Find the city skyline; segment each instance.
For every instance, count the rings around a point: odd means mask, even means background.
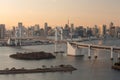
[[[120,18],[119,16],[120,10],[117,9],[120,5],[119,6],[120,1],[116,0],[112,1],[114,0],[28,0],[30,1],[24,0],[4,0],[0,0],[0,8],[1,12],[0,17],[0,23],[2,24],[6,24],[6,28],[10,29],[13,27],[11,26],[16,26],[18,22],[23,22],[25,26],[28,26],[36,24],[40,24],[41,27],[43,27],[45,22],[46,22],[51,26],[53,27],[58,26],[64,26],[67,22],[69,19],[70,23],[74,23],[76,25],[90,26],[107,24],[108,25],[112,20],[116,25],[120,25]]]

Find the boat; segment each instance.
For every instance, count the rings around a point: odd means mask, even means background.
[[[0,74],[19,74],[32,73],[39,73],[52,72],[71,72],[75,70],[77,70],[77,69],[70,65],[61,65],[57,66],[52,66],[49,68],[48,68],[44,66],[43,68],[29,69],[22,68],[20,69],[16,69],[15,67],[11,68],[12,69],[7,68],[4,70],[0,70]]]

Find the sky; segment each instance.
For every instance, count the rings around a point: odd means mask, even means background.
[[[86,26],[90,26],[107,24],[108,25],[111,21],[115,23],[116,25],[120,25],[120,0],[0,0],[0,24],[6,24],[6,28],[12,28],[12,26],[17,26],[18,22],[23,22],[24,25],[27,26],[38,24],[40,24],[40,25],[42,28],[45,22],[46,22],[51,26],[53,27],[58,26],[64,26],[68,21],[68,19],[70,23],[74,23],[77,26],[81,25]]]

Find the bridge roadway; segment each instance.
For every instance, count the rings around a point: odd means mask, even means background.
[[[18,37],[19,38],[13,37],[9,37],[11,38],[9,39],[16,40],[47,40],[51,41],[51,39],[48,39],[44,37],[20,37],[22,38]],[[7,40],[10,38],[4,38],[6,39],[0,39],[0,42],[7,42]]]
[[[29,40],[27,39],[31,40],[29,39],[34,40],[34,39],[39,40],[51,40],[46,38],[47,37],[42,37],[38,36],[40,37],[17,37],[17,38],[15,37],[11,37],[11,39],[16,39],[21,40],[19,39],[24,40]]]
[[[109,46],[99,45],[90,44],[86,44],[75,42],[71,42],[70,44],[75,47],[80,48],[88,48],[88,58],[91,58],[91,49],[97,49],[108,50],[112,51],[110,52],[111,56],[111,60],[113,60],[113,54],[115,51],[118,55],[118,59],[120,59],[120,47],[113,46]],[[97,55],[95,55],[95,58],[97,58]]]
[[[102,49],[111,50],[112,47],[113,49],[113,51],[120,51],[120,47],[112,46],[108,46],[100,45],[88,44],[79,43],[75,42],[71,42],[72,45],[76,47],[77,46],[79,48],[89,48],[90,47],[92,49]]]

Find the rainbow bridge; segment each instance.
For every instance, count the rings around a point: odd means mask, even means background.
[[[80,48],[88,48],[88,58],[91,58],[91,49],[96,49],[109,50],[111,51],[111,57],[110,55],[112,61],[113,59],[113,53],[116,52],[118,53],[118,57],[120,60],[120,47],[112,46],[96,45],[92,44],[86,44],[75,42],[67,42],[67,54],[73,56],[80,56],[81,55],[80,50]],[[97,55],[94,57],[97,58]]]

